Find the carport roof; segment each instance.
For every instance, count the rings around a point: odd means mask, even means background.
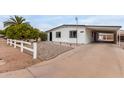
[[[61,25],[46,31],[47,32],[49,32],[56,29],[63,27],[73,26],[74,28],[74,26],[77,27],[75,26],[81,27],[83,27],[81,26],[85,27],[89,29],[96,30],[115,30],[115,31],[119,30],[122,26],[112,26],[98,25],[82,25],[68,24],[63,24],[65,25]]]
[[[120,26],[86,26],[86,28],[94,31],[117,31],[122,27]]]

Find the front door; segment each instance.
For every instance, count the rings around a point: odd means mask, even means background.
[[[49,37],[51,42],[52,40],[52,33],[51,31],[49,36],[51,37]]]

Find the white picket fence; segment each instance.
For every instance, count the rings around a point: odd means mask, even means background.
[[[19,47],[20,47],[22,53],[24,50],[24,49],[29,51],[33,53],[33,59],[36,59],[37,57],[37,43],[35,42],[32,43],[23,41],[21,40],[17,40],[7,39],[7,44],[11,46],[14,46],[14,48]],[[31,48],[30,48],[23,45],[29,45],[33,47]]]

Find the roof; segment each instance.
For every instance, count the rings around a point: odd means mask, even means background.
[[[69,25],[65,24],[63,25],[58,26],[46,31],[46,32],[50,32],[50,31],[63,27],[72,26],[76,26],[78,25],[74,25],[68,24]],[[81,27],[86,25],[79,25],[77,26],[81,26]]]
[[[50,31],[63,27],[71,26],[75,27],[73,26],[77,27],[76,26],[80,27],[84,26],[82,27],[89,27],[87,28],[92,27],[110,27],[121,28],[123,26],[111,26],[99,25],[81,25],[69,24],[63,24],[65,25],[61,25],[51,29],[46,31],[46,32],[50,32]]]

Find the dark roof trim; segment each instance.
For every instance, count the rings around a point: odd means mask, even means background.
[[[51,29],[46,31],[47,32],[49,32],[56,29],[67,26],[78,26],[76,25],[69,25],[63,24],[65,25],[61,25]],[[77,25],[80,26],[86,26],[84,25]]]
[[[79,28],[79,26],[90,27],[116,27],[121,28],[123,26],[109,26],[97,25],[78,25]],[[67,26],[78,26],[76,25],[71,24],[73,25],[68,24],[70,25],[66,24],[63,24],[65,25],[61,25],[51,29],[46,31],[47,32],[49,32],[56,29]]]
[[[123,26],[106,26],[100,25],[102,26],[98,25],[85,25],[85,27],[116,27],[121,28]]]

